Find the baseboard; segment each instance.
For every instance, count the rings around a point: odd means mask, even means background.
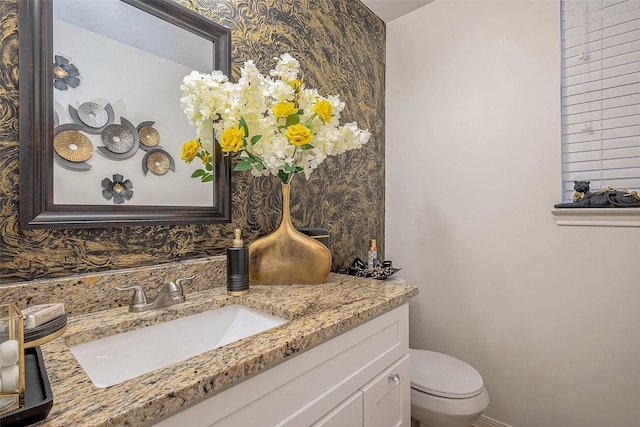
[[[473,423],[473,427],[512,427],[509,425],[504,423],[486,416],[482,415],[478,420]]]

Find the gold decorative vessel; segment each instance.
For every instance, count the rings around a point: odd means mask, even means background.
[[[256,240],[249,245],[249,282],[255,284],[316,284],[326,282],[331,266],[331,254],[325,245],[314,239],[296,230],[291,222],[290,211],[290,184],[282,184],[282,216],[280,225],[276,230]]]

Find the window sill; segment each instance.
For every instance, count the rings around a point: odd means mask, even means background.
[[[607,226],[630,227],[640,227],[640,208],[553,208],[551,211],[554,216],[556,224],[560,226],[570,225],[577,226]]]

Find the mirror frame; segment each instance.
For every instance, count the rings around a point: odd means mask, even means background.
[[[216,143],[212,206],[73,205],[53,204],[53,175],[54,162],[53,149],[53,37],[53,4],[51,0],[19,0],[19,118],[20,133],[19,168],[19,216],[21,229],[54,228],[89,228],[144,225],[220,223],[231,222],[231,164],[229,155],[225,157]],[[230,30],[170,0],[121,0],[131,5],[213,42],[214,67],[229,76],[231,60],[231,34]]]

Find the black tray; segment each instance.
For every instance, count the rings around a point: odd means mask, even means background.
[[[39,340],[52,334],[57,331],[66,326],[67,322],[67,315],[63,314],[57,318],[31,329],[24,329],[24,341],[25,345],[31,342]]]
[[[53,404],[53,395],[45,368],[40,347],[37,346],[25,349],[25,405],[17,410],[0,415],[0,426],[4,427],[13,426],[25,426],[36,422],[46,418]]]

